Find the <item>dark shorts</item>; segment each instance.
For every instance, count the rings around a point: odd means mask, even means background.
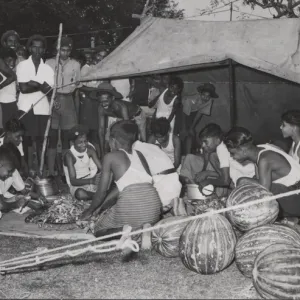
[[[291,196],[278,199],[277,201],[279,205],[280,213],[279,211],[279,216],[280,218],[287,217],[300,217],[300,195],[296,194]],[[271,192],[275,195],[291,191],[296,190],[300,188],[300,183],[297,183],[296,185],[289,187],[279,184],[272,184],[271,188]]]
[[[42,137],[44,136],[49,116],[45,115],[35,115],[31,109],[21,120],[21,121],[24,125],[25,129],[25,136],[38,137]],[[22,111],[18,111],[19,116],[21,116],[24,112]]]
[[[9,103],[1,103],[2,117],[2,124],[4,128],[6,123],[6,122],[10,120],[11,118],[16,117],[17,117],[18,108],[17,106],[17,102],[13,102]]]
[[[75,105],[73,95],[71,94],[57,94],[55,100],[57,104],[53,107],[52,118],[51,128],[53,129],[57,129],[68,130],[77,125],[77,117]]]
[[[80,124],[87,126],[90,130],[98,130],[99,126],[98,117],[98,102],[94,100],[92,100],[87,97],[86,97],[82,99],[81,98],[80,115]]]

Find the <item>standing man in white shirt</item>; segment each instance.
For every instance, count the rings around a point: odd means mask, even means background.
[[[50,113],[49,96],[51,88],[54,84],[54,72],[51,67],[45,64],[42,58],[44,56],[46,48],[46,38],[40,35],[34,35],[28,39],[27,46],[30,56],[27,60],[21,61],[17,67],[17,76],[20,92],[18,104],[18,107],[21,112],[29,112],[23,117],[22,121],[26,129],[26,133],[24,139],[24,150],[25,158],[28,159],[29,167],[31,167],[33,159],[29,153],[28,147],[32,147],[33,140],[35,140],[38,157],[40,160],[42,147],[43,139],[48,119]]]

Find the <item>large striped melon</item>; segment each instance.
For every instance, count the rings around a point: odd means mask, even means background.
[[[157,252],[163,256],[168,257],[179,257],[179,240],[182,233],[185,227],[187,226],[188,222],[184,222],[176,225],[174,225],[164,228],[157,229],[152,231],[152,236],[151,238],[152,242],[152,246]],[[179,220],[187,218],[183,216],[175,216],[171,217],[159,221],[156,225],[160,225]]]
[[[254,263],[253,276],[253,280],[254,286],[259,294],[265,299],[300,299],[300,248],[295,245],[277,244],[268,247],[258,255]]]
[[[184,265],[189,269],[195,272],[203,274],[213,274],[226,268],[231,263],[234,258],[234,249],[236,242],[236,237],[231,225],[225,217],[219,214],[208,217],[206,217],[192,221],[187,225],[181,236],[179,246],[179,254]]]
[[[267,224],[272,223],[276,220],[279,211],[278,204],[276,200],[257,204],[256,204],[243,208],[234,210],[227,212],[227,216],[231,223],[240,230],[244,232],[256,227]],[[267,189],[257,183],[253,183],[247,182],[235,188],[231,193],[228,198],[226,203],[226,207],[229,207],[268,197],[272,195]]]
[[[244,234],[238,241],[236,245],[235,252],[235,258],[236,264],[241,273],[247,277],[251,277],[255,258],[260,253],[266,248],[273,244],[282,243],[297,245],[300,247],[300,235],[293,229],[282,225],[268,224],[253,229]]]

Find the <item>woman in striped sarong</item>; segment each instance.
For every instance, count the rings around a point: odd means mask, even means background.
[[[141,153],[132,149],[132,145],[135,140],[138,133],[137,125],[131,121],[118,121],[111,127],[109,143],[112,152],[106,154],[104,158],[100,182],[96,193],[93,199],[91,206],[82,214],[81,219],[86,221],[98,209],[103,210],[108,207],[108,209],[101,213],[95,225],[94,233],[97,237],[121,230],[124,225],[129,225],[134,228],[142,227],[145,223],[155,224],[161,219],[161,202],[158,194],[152,183],[152,178],[146,161]],[[113,189],[107,196],[111,174],[113,176],[117,189]]]

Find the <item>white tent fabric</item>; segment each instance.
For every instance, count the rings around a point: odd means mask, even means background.
[[[96,66],[92,68],[83,80],[125,77],[198,68],[202,65],[219,62],[227,59],[231,59],[241,64],[300,84],[300,52],[299,45],[300,19],[280,19],[222,22],[211,22],[207,21],[162,19],[149,17],[117,48],[106,58]]]

